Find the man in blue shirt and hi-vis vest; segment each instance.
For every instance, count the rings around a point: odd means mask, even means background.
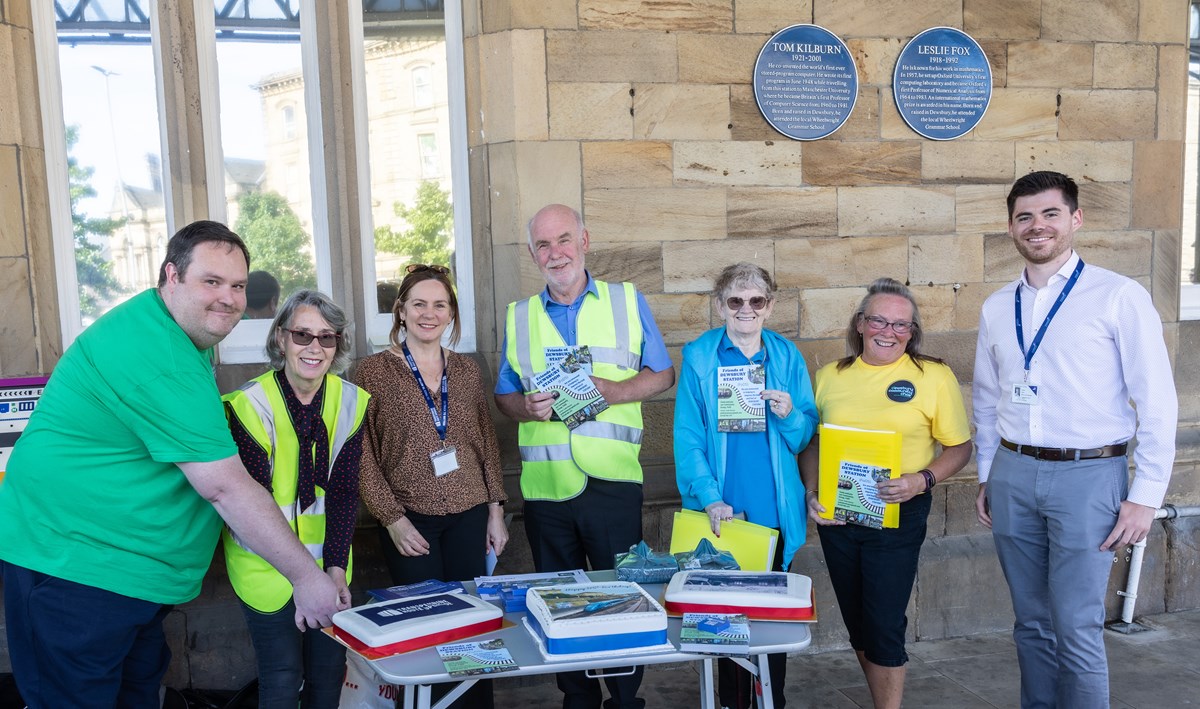
[[[519,423],[525,526],[537,571],[614,568],[614,555],[641,541],[642,472],[638,459],[643,430],[640,403],[669,388],[675,382],[674,368],[646,301],[631,283],[609,283],[593,279],[584,267],[590,238],[580,214],[568,206],[553,204],[540,209],[527,226],[529,251],[548,285],[538,296],[508,304],[504,343],[495,399],[501,411]],[[534,391],[533,377],[547,368],[546,362],[585,345],[592,359],[592,380],[610,407],[572,430],[552,415],[552,394]],[[599,685],[579,671],[558,674],[558,686],[564,693],[564,709],[596,709],[602,705]],[[605,703],[606,709],[643,707],[645,702],[636,696],[641,679],[640,667],[633,675],[605,680],[612,698]]]

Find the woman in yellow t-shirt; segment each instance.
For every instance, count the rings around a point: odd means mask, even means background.
[[[871,430],[897,431],[902,435],[901,476],[878,482],[879,497],[886,503],[900,503],[900,520],[898,528],[874,528],[820,517],[825,508],[818,500],[819,436],[815,436],[799,458],[809,516],[816,524],[839,607],[877,709],[897,708],[901,705],[907,658],[904,642],[907,620],[905,613],[914,582],[934,485],[960,471],[971,455],[970,431],[957,380],[945,362],[920,353],[921,329],[918,307],[909,289],[891,278],[876,279],[852,317],[847,332],[848,356],[819,370],[815,378],[815,399],[822,423]]]

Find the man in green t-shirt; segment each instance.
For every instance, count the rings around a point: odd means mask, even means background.
[[[0,488],[0,555],[10,656],[19,691],[31,709],[105,706],[158,707],[158,689],[170,659],[161,622],[172,606],[197,596],[224,521],[253,550],[274,565],[294,586],[298,627],[325,627],[339,607],[337,589],[293,533],[267,490],[247,475],[232,441],[212,374],[210,350],[234,328],[245,308],[249,255],[241,238],[219,223],[201,220],[183,228],[169,241],[158,284],[113,309],[90,326],[63,355],[11,457]]]

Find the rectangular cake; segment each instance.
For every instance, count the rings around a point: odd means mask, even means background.
[[[441,593],[367,605],[339,612],[333,616],[333,632],[352,649],[385,655],[394,654],[450,642],[501,628],[503,612],[493,605],[470,595],[451,593]]]
[[[667,642],[667,618],[664,609],[638,585],[630,582],[603,582],[599,583],[573,584],[529,589],[526,600],[530,627],[541,639],[548,654],[568,654],[629,649],[661,645]]]
[[[769,620],[810,620],[814,619],[811,579],[803,575],[780,572],[746,571],[694,570],[677,573],[668,584],[664,597],[667,610],[672,613],[742,613],[752,619]]]

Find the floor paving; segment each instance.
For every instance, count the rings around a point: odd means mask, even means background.
[[[1111,709],[1165,709],[1200,706],[1200,610],[1156,615],[1137,619],[1147,630],[1126,635],[1111,631],[1104,633],[1109,661]],[[910,656],[904,706],[925,709],[1015,709],[1019,707],[1019,675],[1015,647],[1008,633],[991,633],[974,636],[912,643],[907,647]],[[789,658],[784,694],[788,708],[852,709],[872,707],[869,693],[853,652],[846,650],[799,655]],[[666,707],[677,709],[698,706],[698,664],[681,664],[647,668],[640,695],[647,700],[647,708]],[[495,680],[495,707],[535,708],[561,706],[561,697],[551,677]]]

